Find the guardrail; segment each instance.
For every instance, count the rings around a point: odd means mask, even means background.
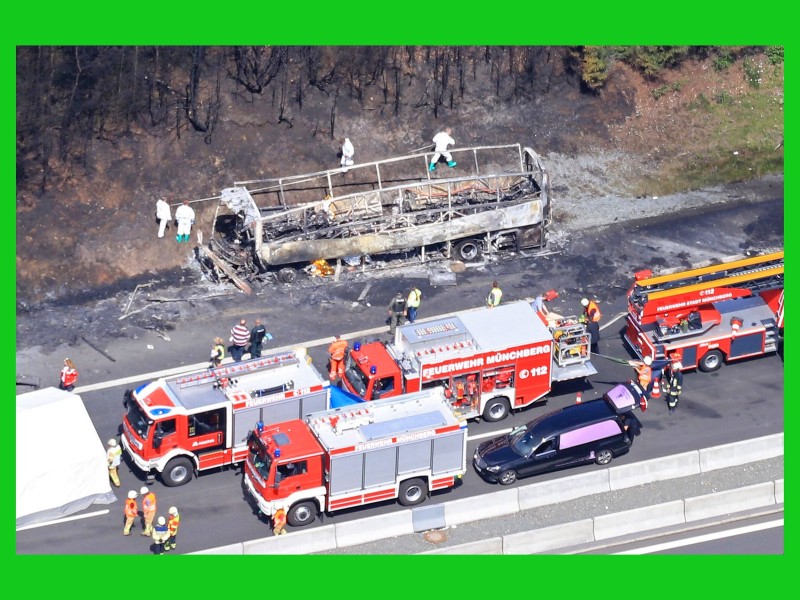
[[[288,535],[264,538],[197,552],[194,554],[304,554],[327,551],[425,531],[415,527],[414,513],[435,506],[443,507],[445,527],[449,527],[473,521],[510,515],[520,511],[652,482],[689,476],[780,456],[784,454],[784,433],[762,437],[579,474],[574,476],[506,489],[481,496],[480,502],[467,498],[436,505],[426,505],[389,514],[293,532]],[[638,531],[683,524],[760,507],[782,504],[784,481],[780,480],[621,512],[432,551],[424,554],[529,554],[604,540]]]

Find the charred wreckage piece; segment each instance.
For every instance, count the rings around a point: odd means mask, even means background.
[[[386,260],[411,257],[415,260],[448,259],[471,262],[493,252],[545,247],[550,217],[550,180],[539,155],[529,148],[514,144],[498,146],[479,146],[451,150],[459,156],[458,167],[445,172],[453,177],[435,177],[427,168],[431,153],[410,155],[304,175],[239,182],[221,191],[220,204],[230,211],[215,218],[213,237],[206,247],[227,264],[238,278],[254,279],[271,273],[284,283],[293,282],[298,272],[311,264],[337,259],[363,265],[376,256]],[[222,274],[200,252],[201,261],[216,281]]]

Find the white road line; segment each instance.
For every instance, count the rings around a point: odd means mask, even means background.
[[[491,432],[486,433],[474,436],[468,436],[467,441],[477,440],[489,437],[498,437],[512,431],[512,428],[508,428],[502,430]]]
[[[107,508],[106,510],[99,511],[82,515],[73,516],[51,521],[24,526],[16,528],[17,532],[41,527],[59,524],[91,517],[104,515],[110,512]]]
[[[631,550],[613,553],[619,555],[635,555],[648,554],[681,547],[735,536],[778,527],[784,526],[784,519],[782,518],[777,520],[751,525],[729,530],[697,536],[680,540],[653,545]]]

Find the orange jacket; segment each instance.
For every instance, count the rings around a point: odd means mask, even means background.
[[[156,513],[156,496],[152,491],[145,495],[142,501],[143,511],[145,515],[152,514]]]
[[[136,517],[138,513],[138,509],[137,504],[135,499],[127,498],[125,506],[125,516],[129,518]]]
[[[180,514],[177,515],[170,515],[167,523],[168,531],[170,536],[176,536],[180,522]]]
[[[274,527],[278,528],[279,527],[284,527],[286,524],[286,513],[284,509],[278,509],[273,516]]]
[[[637,373],[639,383],[642,387],[646,389],[649,385],[652,380],[652,368],[645,364],[641,364],[640,366],[636,366],[635,369]]]
[[[589,320],[595,322],[599,322],[602,316],[598,306],[593,300],[589,300],[589,304],[585,307],[585,314]]]
[[[336,361],[340,361],[344,359],[348,347],[348,343],[344,340],[336,340],[329,346],[328,351],[332,359]]]

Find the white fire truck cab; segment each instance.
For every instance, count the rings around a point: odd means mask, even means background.
[[[300,526],[313,522],[320,511],[328,512],[396,498],[404,507],[424,502],[429,491],[450,488],[459,481],[466,469],[467,422],[455,414],[440,388],[384,400],[313,413],[303,419],[267,426],[260,423],[250,436],[244,478],[245,485],[261,513],[271,517],[279,509],[285,509],[289,525]]]
[[[220,367],[194,374],[156,380],[126,393],[126,413],[123,419],[122,444],[136,466],[147,474],[156,470],[167,486],[178,486],[189,482],[194,472],[242,462],[247,454],[247,436],[257,422],[270,424],[298,418],[306,414],[330,407],[329,383],[310,362],[305,350],[298,349]]]
[[[680,360],[684,370],[697,368],[706,372],[716,371],[726,362],[776,352],[783,327],[784,304],[784,255],[783,251],[759,256],[748,257],[699,268],[654,276],[650,269],[635,273],[635,281],[628,295],[628,313],[624,340],[639,357],[649,356],[664,365],[672,357]]]
[[[586,377],[597,372],[590,360],[590,335],[577,319],[563,318],[549,326],[528,302],[520,301],[493,307],[468,310],[430,321],[408,324],[397,328],[394,341],[388,345],[381,342],[355,343],[348,355],[343,383],[346,389],[364,399],[371,400],[443,386],[449,400],[465,418],[483,417],[486,421],[497,421],[506,417],[511,410],[527,406],[548,394],[554,382]]]

